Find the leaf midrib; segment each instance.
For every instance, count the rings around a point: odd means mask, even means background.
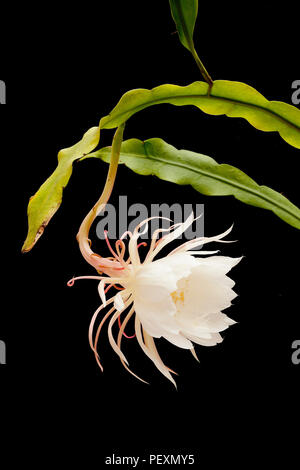
[[[145,142],[144,146],[146,157],[151,160],[156,162],[160,162],[172,166],[176,166],[193,172],[197,174],[199,173],[210,178],[223,182],[231,186],[233,186],[247,193],[250,193],[261,199],[262,199],[274,206],[276,206],[280,209],[288,213],[297,220],[300,221],[300,217],[297,217],[290,209],[265,195],[263,195],[259,192],[254,189],[250,189],[242,184],[231,180],[226,178],[194,167],[190,165],[177,162],[173,162],[171,163],[161,157],[157,157],[149,154],[146,149]],[[140,159],[144,158],[138,154],[132,153],[127,153],[121,152],[121,156],[130,157],[134,157]],[[215,164],[219,165],[218,163]]]
[[[274,111],[269,109],[264,106],[257,105],[230,98],[221,97],[211,94],[210,96],[198,94],[192,94],[190,95],[183,95],[169,96],[165,98],[157,99],[148,101],[141,105],[132,108],[126,111],[121,112],[117,113],[117,116],[113,117],[111,112],[107,117],[110,116],[111,118],[108,123],[113,120],[121,116],[132,112],[133,110],[134,113],[147,107],[157,104],[161,104],[170,100],[178,99],[197,98],[201,98],[208,101],[213,99],[214,100],[218,100],[234,104],[238,104],[244,107],[248,107],[260,110],[275,116],[276,118],[292,128],[300,131],[300,127],[294,123],[283,117]],[[190,105],[198,107],[195,103]],[[272,102],[266,101],[270,104]]]

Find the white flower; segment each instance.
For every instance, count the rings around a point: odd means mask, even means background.
[[[177,238],[195,221],[192,213],[183,224],[177,224],[169,229],[159,229],[153,234],[150,248],[143,262],[140,261],[138,238],[147,230],[149,218],[138,225],[133,233],[126,232],[116,243],[116,247],[113,251],[106,235],[108,245],[114,257],[113,261],[94,256],[91,264],[108,276],[85,276],[84,278],[100,279],[99,292],[102,302],[92,318],[89,334],[90,343],[99,365],[102,369],[97,350],[99,334],[105,320],[110,317],[108,332],[110,344],[119,356],[124,366],[132,373],[128,367],[128,363],[120,348],[125,326],[135,312],[135,333],[140,346],[145,353],[165,376],[175,384],[172,375],[173,371],[164,365],[157,351],[154,338],[164,338],[171,343],[181,348],[190,349],[196,359],[193,343],[205,346],[213,346],[223,341],[220,333],[236,322],[221,312],[230,306],[236,295],[232,289],[235,283],[226,274],[242,259],[215,255],[215,251],[194,251],[197,246],[214,241],[219,241],[230,232],[231,228],[222,234],[211,238],[200,237],[182,244],[163,258],[154,260],[157,255],[168,243]],[[94,337],[93,331],[96,319],[100,311],[109,304],[113,304],[102,320]],[[117,284],[122,290],[106,301],[106,291]],[[120,328],[117,341],[113,338],[112,327],[118,319]],[[128,233],[130,239],[128,245],[129,258],[125,261],[126,248],[123,240]],[[204,258],[196,258],[196,255],[214,255]],[[74,285],[74,278],[67,285]],[[122,322],[120,318],[127,312]],[[139,231],[145,225],[144,232]],[[162,232],[167,233],[159,238]]]

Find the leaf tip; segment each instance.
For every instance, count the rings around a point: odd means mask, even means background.
[[[28,233],[27,238],[26,238],[21,250],[22,253],[26,253],[30,251],[32,251],[31,250],[37,242],[44,232],[44,230],[50,219],[48,221],[42,224],[35,235],[34,235],[30,232]]]
[[[28,217],[29,225],[27,236],[21,249],[21,253],[26,253],[32,250],[32,249],[43,234],[46,227],[55,213],[58,209],[60,205],[60,203],[48,213],[48,216],[39,226],[31,224],[31,220],[30,216]],[[30,208],[30,204],[29,202],[29,206]],[[30,215],[30,210],[29,213]]]

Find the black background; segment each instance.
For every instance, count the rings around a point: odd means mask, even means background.
[[[111,110],[125,91],[135,88],[151,88],[163,83],[185,85],[201,78],[192,58],[179,43],[166,1],[86,3],[77,7],[72,3],[59,7],[19,7],[15,27],[2,32],[3,53],[0,78],[7,84],[7,106],[1,106],[2,176],[2,215],[3,303],[0,319],[0,338],[7,343],[7,365],[0,368],[2,418],[7,417],[7,438],[22,445],[23,456],[35,463],[37,448],[45,451],[45,458],[66,462],[82,457],[102,468],[105,456],[114,452],[123,455],[145,455],[159,451],[180,453],[197,452],[197,463],[225,457],[237,463],[236,449],[244,448],[244,458],[257,460],[260,452],[265,460],[282,453],[288,458],[295,452],[293,425],[299,423],[299,367],[291,363],[291,343],[300,337],[298,299],[299,233],[270,212],[244,205],[230,197],[205,197],[188,187],[181,187],[150,177],[137,176],[121,166],[111,203],[117,203],[118,195],[128,195],[128,203],[205,203],[205,235],[221,233],[234,222],[232,237],[238,243],[222,246],[222,254],[245,257],[232,273],[238,295],[228,313],[239,323],[226,331],[224,343],[214,348],[197,347],[200,366],[187,351],[178,349],[162,340],[159,345],[162,356],[178,373],[178,391],[160,374],[132,340],[123,341],[132,369],[150,381],[150,385],[141,384],[125,371],[110,347],[105,333],[99,345],[105,374],[98,369],[88,345],[87,332],[90,319],[100,300],[93,281],[78,283],[70,290],[65,284],[72,276],[92,273],[92,269],[81,258],[75,237],[81,221],[99,195],[106,176],[106,164],[92,160],[76,163],[60,209],[31,253],[21,256],[20,251],[26,232],[26,208],[28,199],[55,168],[57,150],[77,143],[85,131]],[[195,38],[199,54],[213,78],[243,81],[256,88],[269,99],[291,102],[291,83],[299,78],[298,37],[299,6],[287,1],[281,7],[227,2],[222,5],[201,5]],[[125,138],[160,137],[175,146],[203,153],[240,168],[259,183],[272,187],[299,205],[298,176],[298,150],[290,146],[277,135],[258,131],[242,120],[205,115],[196,108],[164,105],[146,110],[131,118],[127,125]],[[113,131],[102,131],[102,145],[110,145]],[[95,241],[94,247],[105,252],[103,242]],[[282,436],[287,437],[287,446],[282,446]]]

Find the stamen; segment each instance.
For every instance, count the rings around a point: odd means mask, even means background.
[[[124,287],[118,287],[118,286],[114,284],[110,284],[104,291],[105,295],[111,287],[115,287],[117,290],[121,291],[125,289]],[[108,277],[107,279],[109,279]]]
[[[138,244],[137,247],[138,248],[141,246],[147,246],[147,243],[146,242],[142,242]]]
[[[116,287],[114,288],[120,291],[124,290],[125,288],[124,287],[120,287],[114,284],[113,283],[113,287]]]
[[[108,286],[104,291],[105,295],[112,286],[113,288],[113,284],[112,284]]]

